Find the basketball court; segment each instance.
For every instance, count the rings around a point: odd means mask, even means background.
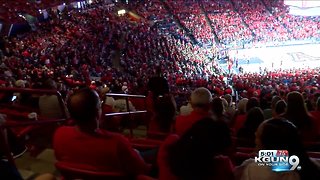
[[[244,73],[253,72],[259,72],[264,69],[271,70],[276,70],[280,69],[284,70],[287,69],[310,68],[320,67],[320,44],[306,44],[302,45],[296,45],[276,47],[271,47],[257,48],[234,50],[230,50],[229,55],[231,59],[235,59],[231,71],[234,73],[239,73],[239,67],[242,67]],[[228,65],[229,64],[225,63],[220,65],[228,72]],[[238,66],[236,66],[236,62],[238,59]]]

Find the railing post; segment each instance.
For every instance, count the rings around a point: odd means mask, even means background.
[[[133,135],[133,130],[131,122],[132,123],[133,122],[133,118],[131,117],[133,117],[131,113],[129,112],[131,112],[129,104],[129,98],[127,95],[126,100],[126,105],[127,111],[129,114],[129,122],[130,128],[129,126],[130,136],[132,139]]]

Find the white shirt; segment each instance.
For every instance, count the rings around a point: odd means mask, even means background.
[[[110,106],[113,107],[114,106],[114,102],[115,102],[114,98],[109,96],[106,96],[105,100],[105,104]]]
[[[117,112],[128,112],[126,100],[124,99],[118,99],[114,101],[114,104],[113,109]],[[136,111],[136,110],[132,103],[130,102],[132,101],[127,102],[129,103],[129,110],[132,111]]]

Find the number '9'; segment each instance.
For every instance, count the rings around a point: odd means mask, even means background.
[[[300,162],[298,157],[294,155],[292,156],[290,156],[289,160],[289,164],[293,166],[289,169],[291,170],[295,170],[299,164],[299,162]]]

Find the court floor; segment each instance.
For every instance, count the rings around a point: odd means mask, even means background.
[[[232,72],[237,73],[240,66],[242,67],[244,72],[260,72],[260,69],[264,70],[265,68],[268,70],[286,69],[309,68],[320,67],[320,44],[307,44],[303,45],[297,45],[277,47],[254,48],[250,49],[235,50],[231,50],[229,54],[230,58],[234,59],[234,63],[232,68]],[[227,64],[222,64],[222,67],[227,71]],[[236,67],[236,58],[238,61],[238,67]]]

